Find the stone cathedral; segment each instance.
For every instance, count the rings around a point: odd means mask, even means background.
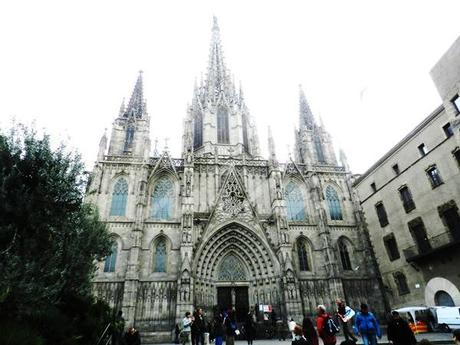
[[[303,313],[314,313],[317,304],[333,305],[336,297],[345,297],[349,305],[357,307],[360,302],[367,302],[376,310],[384,310],[372,251],[359,208],[359,203],[351,188],[352,177],[343,154],[339,166],[329,133],[315,120],[302,89],[299,101],[299,126],[294,135],[295,153],[286,163],[278,162],[275,150],[275,141],[270,132],[268,140],[269,157],[261,157],[256,127],[250,115],[241,89],[237,90],[224,62],[218,24],[214,20],[207,73],[199,85],[195,86],[192,100],[185,117],[182,137],[183,149],[181,158],[172,158],[167,149],[151,153],[150,122],[157,114],[148,114],[144,97],[142,73],[138,78],[128,104],[122,106],[114,121],[109,140],[104,134],[100,143],[98,157],[87,192],[87,201],[96,204],[114,239],[112,254],[99,264],[94,280],[94,294],[123,312],[126,321],[157,340],[169,339],[176,323],[187,312],[201,306],[209,318],[216,308],[235,307],[239,318],[252,306],[269,305],[285,320],[291,317],[301,323]]]

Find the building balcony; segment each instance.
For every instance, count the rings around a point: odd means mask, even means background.
[[[414,245],[402,250],[407,262],[421,262],[434,256],[439,255],[441,253],[445,253],[460,246],[460,235],[454,235],[450,230],[440,234],[429,239],[429,241],[423,246]]]

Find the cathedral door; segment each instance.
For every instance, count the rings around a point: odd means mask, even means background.
[[[219,310],[227,310],[234,307],[236,311],[237,322],[245,322],[245,317],[249,310],[249,306],[248,287],[243,287],[239,286],[237,287],[217,287],[217,299]]]

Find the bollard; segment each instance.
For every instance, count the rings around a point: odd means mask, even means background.
[[[209,343],[209,335],[211,335],[207,332],[205,332],[204,335],[204,345],[209,345],[210,341]]]

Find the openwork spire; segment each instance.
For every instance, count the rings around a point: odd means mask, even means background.
[[[299,112],[300,128],[305,127],[308,129],[312,129],[317,126],[312,112],[308,103],[304,92],[301,85],[299,85]]]
[[[123,116],[126,117],[143,118],[146,114],[146,104],[144,100],[143,93],[143,84],[142,71],[140,71],[132,94]]]
[[[206,84],[208,95],[214,99],[218,98],[219,92],[224,92],[230,94],[234,88],[225,65],[220,35],[220,30],[217,21],[217,19],[214,15],[213,20],[212,35],[210,48],[209,61]]]

